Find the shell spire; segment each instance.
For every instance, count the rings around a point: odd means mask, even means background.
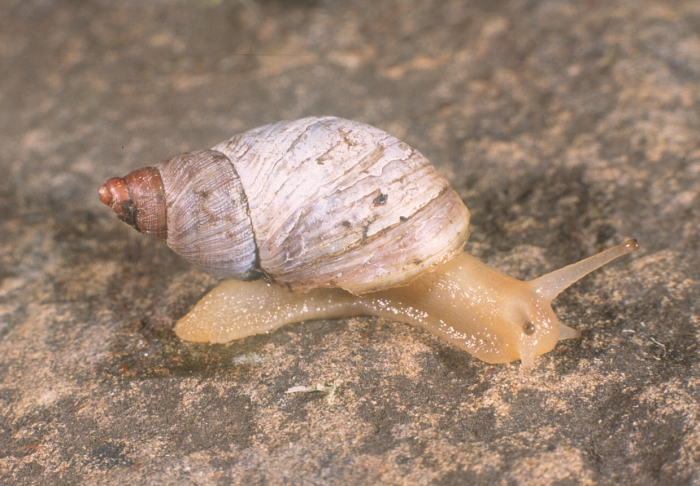
[[[107,180],[99,189],[99,195],[101,202],[111,207],[120,219],[133,227],[140,232],[151,235],[161,240],[167,240],[167,225],[165,191],[160,172],[154,167],[144,167],[128,174],[122,178],[116,177]]]

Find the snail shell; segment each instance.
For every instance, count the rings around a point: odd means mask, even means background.
[[[211,273],[246,281],[265,275],[269,280],[294,291],[307,291],[315,288],[340,287],[357,295],[404,284],[427,270],[461,252],[469,234],[469,212],[456,192],[420,152],[373,126],[334,117],[312,117],[266,125],[235,136],[209,150],[180,154],[122,177],[110,179],[100,189],[100,199],[135,228],[165,241],[177,254]]]

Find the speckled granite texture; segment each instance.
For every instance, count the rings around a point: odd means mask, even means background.
[[[700,1],[622,1],[300,0],[80,1],[3,0],[0,6],[0,483],[9,484],[700,484],[700,320]],[[376,318],[305,322],[225,346],[183,343],[172,334],[173,323],[218,281],[183,262],[163,245],[122,225],[96,197],[102,181],[181,151],[207,148],[237,132],[275,121],[328,113],[376,125],[423,151],[452,183],[474,214],[468,252],[519,278],[532,278],[635,236],[644,248],[585,279],[554,302],[561,320],[584,333],[539,359],[532,374],[520,374],[518,364],[488,365],[416,328]],[[320,393],[285,394],[289,388],[334,382],[338,383],[332,404]]]

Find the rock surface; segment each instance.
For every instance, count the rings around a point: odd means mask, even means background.
[[[700,484],[700,318],[700,1],[558,1],[363,0],[122,1],[5,1],[0,6],[0,423],[0,481],[4,484],[262,484]],[[95,191],[104,180],[183,151],[210,147],[235,133],[273,121],[325,113],[379,126],[422,151],[452,183],[473,212],[473,231],[466,250],[515,277],[532,278],[635,236],[643,250],[591,275],[554,301],[559,319],[584,333],[539,358],[531,374],[520,373],[518,364],[488,365],[420,330],[398,323],[369,318],[301,323],[224,346],[179,342],[171,327],[217,280],[181,261],[164,246],[131,230],[100,204]],[[333,400],[319,392],[287,394],[288,388],[335,383]]]

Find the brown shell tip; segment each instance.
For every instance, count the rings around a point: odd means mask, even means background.
[[[141,232],[149,234],[163,240],[167,239],[167,225],[166,221],[164,189],[159,171],[151,166],[133,171],[123,178],[115,177],[108,180],[99,188],[99,196],[101,202],[111,207],[120,219]]]
[[[99,193],[100,201],[104,204],[110,206],[117,215],[123,215],[123,211],[122,207],[124,202],[131,200],[129,187],[123,178],[115,177],[106,181],[99,189]]]
[[[112,199],[110,193],[109,195],[109,190],[106,183],[99,187],[99,197],[101,202],[106,205],[111,205]]]

